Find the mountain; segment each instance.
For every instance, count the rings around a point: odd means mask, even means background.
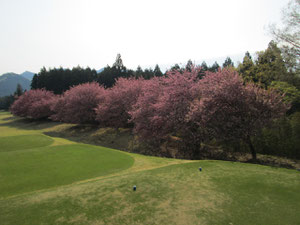
[[[31,81],[34,75],[35,74],[29,71],[26,71],[21,74],[20,75],[25,78]]]
[[[97,74],[101,73],[104,69],[105,68],[100,68],[102,69],[97,70]]]
[[[22,86],[23,90],[30,90],[30,87],[31,81],[27,79],[20,75],[13,73],[7,73],[0,76],[0,97],[9,95],[13,94],[16,90],[17,84],[19,84]]]

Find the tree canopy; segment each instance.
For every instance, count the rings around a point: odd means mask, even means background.
[[[41,89],[43,88],[47,90],[52,91],[56,94],[61,94],[72,86],[88,82],[96,81],[97,74],[96,70],[88,68],[85,69],[78,66],[72,69],[56,68],[47,70],[44,66],[39,73],[34,75],[32,80],[31,87],[33,89]]]

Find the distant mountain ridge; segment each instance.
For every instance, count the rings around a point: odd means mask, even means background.
[[[100,68],[102,69],[97,70],[97,74],[101,73],[104,69],[105,68]]]
[[[30,80],[26,78],[21,75],[14,73],[6,73],[0,76],[0,97],[7,96],[13,94],[16,90],[18,84],[20,84],[22,86],[23,90],[30,90],[31,80]],[[26,73],[25,75],[29,77],[30,77],[29,73],[24,72]]]
[[[20,75],[25,78],[31,81],[35,73],[33,73],[29,71],[26,71],[20,74]]]

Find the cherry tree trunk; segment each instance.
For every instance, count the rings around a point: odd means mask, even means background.
[[[247,143],[250,149],[252,155],[252,159],[255,160],[257,159],[256,153],[255,149],[253,145],[250,137],[247,138]]]

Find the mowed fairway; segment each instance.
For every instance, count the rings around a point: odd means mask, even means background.
[[[208,160],[196,161],[178,160],[143,156],[95,146],[76,143],[60,138],[53,138],[42,134],[50,129],[57,129],[51,124],[40,124],[17,120],[7,113],[0,113],[0,224],[105,224],[265,224],[300,224],[300,171],[249,164]],[[137,191],[132,190],[133,185],[137,185]],[[197,169],[202,166],[202,173]]]
[[[73,144],[71,145],[48,146],[23,150],[4,152],[0,153],[0,167],[1,175],[0,196],[7,196],[51,187],[60,185],[69,184],[76,181],[114,173],[132,166],[134,159],[128,155],[102,148],[87,145]],[[13,137],[18,141],[19,136]],[[26,142],[26,140],[22,136],[22,140]],[[30,136],[30,138],[34,138],[34,136]]]

